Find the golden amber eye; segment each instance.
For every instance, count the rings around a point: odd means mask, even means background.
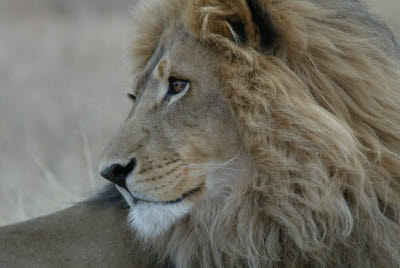
[[[187,82],[181,81],[177,81],[173,82],[172,86],[173,90],[175,93],[179,93],[184,90],[186,83]]]
[[[171,78],[170,81],[169,90],[168,94],[172,95],[182,93],[180,92],[184,91],[188,83],[187,81],[179,79],[173,78]]]

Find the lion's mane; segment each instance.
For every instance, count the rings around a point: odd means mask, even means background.
[[[177,18],[195,38],[220,52],[222,61],[216,75],[220,80],[224,96],[232,111],[239,131],[251,160],[246,165],[246,172],[223,200],[203,205],[193,211],[190,217],[179,223],[167,234],[150,242],[161,259],[170,258],[178,267],[237,266],[261,267],[270,266],[400,267],[400,85],[399,48],[388,28],[369,14],[358,0],[299,0],[225,1],[221,0],[153,1],[142,3],[137,12],[137,34],[134,45],[139,69],[151,55],[158,36],[171,17]],[[272,24],[268,29],[256,27],[259,21]],[[255,6],[265,14],[264,20],[254,14]],[[235,33],[235,24],[242,31]]]

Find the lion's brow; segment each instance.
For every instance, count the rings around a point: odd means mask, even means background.
[[[164,53],[158,49],[157,49],[155,53],[153,55],[148,61],[146,66],[144,70],[138,74],[137,81],[137,82],[133,90],[134,90],[136,94],[143,92],[143,91],[147,86],[147,85],[152,73],[160,61]]]

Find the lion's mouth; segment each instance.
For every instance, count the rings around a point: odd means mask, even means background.
[[[178,198],[174,200],[163,201],[159,201],[149,200],[138,198],[131,193],[126,187],[121,187],[117,185],[116,186],[123,195],[126,196],[126,192],[132,199],[130,203],[129,201],[130,200],[127,200],[130,205],[132,205],[131,203],[136,204],[140,202],[147,203],[159,204],[168,205],[175,204],[179,203],[193,195],[199,192],[200,192],[204,185],[204,183],[201,184],[195,188],[183,194]]]

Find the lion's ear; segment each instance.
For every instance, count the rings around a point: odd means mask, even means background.
[[[193,0],[188,3],[185,15],[185,24],[190,31],[201,39],[208,41],[228,41],[233,42],[238,45],[248,45],[255,48],[270,48],[274,43],[277,36],[271,17],[268,12],[264,10],[263,0]]]

